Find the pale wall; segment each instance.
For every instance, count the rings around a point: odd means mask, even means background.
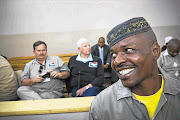
[[[161,46],[164,44],[164,37],[171,35],[175,37],[180,39],[179,32],[180,34],[180,0],[0,0],[0,53],[8,57],[29,56],[33,56],[32,49],[32,45],[35,41],[40,40],[45,41],[48,45],[48,54],[51,55],[57,55],[55,54],[78,52],[75,45],[77,40],[82,37],[89,38],[91,45],[95,44],[97,40],[100,36],[106,37],[108,31],[118,24],[124,21],[133,17],[142,16],[146,18],[153,28],[157,36],[159,42]]]

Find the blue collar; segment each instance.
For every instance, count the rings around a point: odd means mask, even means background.
[[[81,62],[85,63],[89,61],[93,61],[93,59],[91,53],[89,54],[88,58],[83,58],[81,57],[81,53],[79,53],[76,59],[77,61],[81,61]]]

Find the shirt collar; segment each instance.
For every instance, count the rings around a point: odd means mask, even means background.
[[[79,53],[76,59],[77,61],[81,61],[81,62],[85,63],[89,61],[93,61],[93,59],[91,53],[89,54],[88,58],[83,58],[81,57],[81,53]]]
[[[168,94],[166,93],[173,95],[175,95],[179,93],[180,91],[180,86],[179,88],[180,84],[180,83],[179,81],[170,79],[168,76],[162,76],[161,74],[162,78],[163,80],[164,78],[164,86],[163,93]],[[133,97],[135,100],[135,98],[130,89],[126,87],[123,86],[121,80],[120,80],[116,83],[117,87],[117,100],[119,100],[126,97]]]
[[[103,46],[102,48],[99,46],[97,47],[100,49],[103,49]]]
[[[39,64],[38,60],[36,58],[33,60],[33,64]],[[45,60],[47,60],[46,61],[50,59],[50,57],[48,55],[47,58],[45,59],[43,63],[45,63]]]
[[[169,55],[168,50],[167,52],[167,48],[164,53],[164,57],[165,56]]]
[[[132,93],[130,89],[126,87],[124,87],[120,79],[119,79],[117,83],[116,82],[117,86],[117,100],[119,100],[123,98],[132,96]]]

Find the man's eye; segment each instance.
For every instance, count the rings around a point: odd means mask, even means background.
[[[113,60],[114,59],[117,57],[117,54],[113,53],[111,55]]]
[[[126,49],[126,52],[134,52],[134,49],[130,48]]]

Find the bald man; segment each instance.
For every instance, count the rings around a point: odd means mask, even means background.
[[[158,66],[161,73],[165,76],[167,76],[173,79],[180,80],[180,53],[179,55],[180,51],[180,41],[177,39],[174,39],[170,40],[167,46],[167,49],[163,52],[161,54],[158,60]]]

